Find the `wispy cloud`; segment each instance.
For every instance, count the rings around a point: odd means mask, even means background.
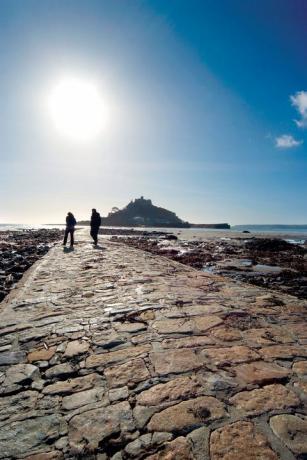
[[[306,128],[307,126],[307,91],[300,91],[295,94],[296,95],[291,95],[290,98],[292,105],[296,108],[299,113],[301,118],[298,120],[294,120],[297,126],[302,128]]]
[[[290,135],[285,134],[275,138],[275,146],[278,148],[286,149],[296,147],[302,144],[304,142],[301,140],[297,140],[291,135]]]

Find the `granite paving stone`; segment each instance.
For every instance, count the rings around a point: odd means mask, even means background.
[[[65,351],[64,356],[71,357],[84,353],[88,351],[90,344],[86,341],[79,340],[81,341],[75,340],[77,341],[72,341],[68,343],[66,348]]]
[[[148,406],[152,406],[159,405],[166,402],[192,398],[196,396],[201,393],[201,385],[199,381],[194,377],[190,377],[181,377],[175,378],[166,383],[157,384],[139,394],[137,397],[137,403],[141,405]]]
[[[187,400],[163,410],[152,417],[148,425],[149,431],[183,432],[189,431],[193,428],[200,426],[207,422],[221,418],[227,415],[222,402],[213,397],[207,396]]]
[[[155,371],[160,375],[167,375],[173,373],[180,373],[190,371],[202,367],[203,362],[193,349],[176,349],[162,352],[152,353],[150,355],[150,359]]]
[[[155,454],[148,456],[146,460],[191,460],[193,459],[191,446],[188,441],[183,437],[181,436],[170,442],[165,444],[164,448]]]
[[[295,373],[299,375],[307,375],[307,361],[298,361],[293,364],[292,368]]]
[[[102,378],[97,374],[90,374],[82,377],[78,377],[62,381],[59,381],[55,383],[45,386],[42,393],[49,395],[59,394],[62,395],[73,393],[79,391],[85,390],[93,387],[96,385],[100,385]]]
[[[232,368],[239,382],[247,384],[262,384],[285,379],[291,374],[290,370],[273,363],[267,363],[263,361],[257,361],[247,364],[243,364],[236,366]]]
[[[202,347],[206,345],[212,345],[215,343],[214,340],[207,336],[191,336],[189,337],[183,337],[176,339],[166,339],[161,343],[162,347],[167,349],[182,348],[189,348]]]
[[[285,414],[281,415],[276,415],[270,419],[270,425],[275,435],[282,440],[289,449],[298,454],[307,454],[307,420],[295,415]]]
[[[105,394],[105,389],[101,387],[96,387],[98,388],[93,388],[88,390],[80,391],[76,393],[63,397],[62,401],[62,405],[63,409],[67,410],[67,411],[79,408],[79,407],[94,403],[102,400],[102,399]]]
[[[151,346],[148,344],[144,345],[136,346],[126,348],[121,350],[106,352],[108,353],[93,354],[89,356],[86,360],[86,367],[93,368],[127,360],[129,358],[138,356],[146,353],[151,350]]]
[[[253,361],[259,359],[259,355],[251,349],[245,346],[236,346],[220,348],[205,349],[202,353],[215,365],[219,365],[229,363],[239,363]]]
[[[280,384],[271,384],[258,389],[238,393],[229,400],[237,409],[241,410],[250,415],[260,414],[272,410],[283,409],[289,407],[294,407],[300,405],[300,400],[294,393],[286,387]]]
[[[27,357],[28,362],[30,363],[38,361],[49,361],[54,355],[56,351],[56,347],[54,347],[46,348],[47,349],[43,348],[36,350],[30,352]]]
[[[262,348],[259,352],[265,359],[276,358],[292,358],[298,356],[303,357],[307,357],[307,348],[302,346],[292,345],[274,345],[264,348]]]
[[[135,359],[116,366],[112,366],[105,369],[104,374],[110,388],[118,387],[124,385],[133,383],[134,384],[144,380],[150,377],[150,374],[142,358],[137,358]]]
[[[295,389],[297,389],[303,393],[302,398],[302,399],[307,400],[307,382],[306,380],[304,381],[300,380],[296,382],[295,381],[293,385]]]
[[[75,452],[83,452],[85,447],[91,451],[98,448],[99,444],[106,438],[108,438],[112,435],[121,435],[123,440],[125,439],[129,439],[128,433],[134,430],[135,426],[132,414],[131,408],[128,402],[124,401],[106,408],[105,407],[88,411],[76,416],[72,418],[69,424],[69,441]]]
[[[249,460],[278,460],[278,455],[273,450],[265,436],[261,433],[260,433],[252,422],[242,421],[235,422],[237,423],[230,424],[216,430],[211,434],[210,441],[210,458],[213,460],[236,460],[240,459]]]

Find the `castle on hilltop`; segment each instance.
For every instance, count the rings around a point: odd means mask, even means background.
[[[179,218],[175,213],[164,208],[153,205],[151,200],[141,197],[130,201],[130,203],[122,209],[115,207],[109,212],[107,217],[102,217],[101,222],[102,226],[125,227],[153,227],[186,228],[199,228],[222,229],[229,229],[230,227],[229,223],[209,224],[192,224]],[[79,221],[78,225],[89,225],[90,221]]]
[[[142,196],[139,198],[131,201],[127,206],[122,209],[113,208],[106,218],[102,218],[102,225],[109,226],[130,226],[167,227],[181,227],[186,228],[190,227],[189,223],[182,220],[173,212],[163,208],[153,205],[151,199],[146,199]]]

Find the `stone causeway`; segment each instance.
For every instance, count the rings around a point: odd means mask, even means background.
[[[162,460],[290,460],[307,458],[307,349],[306,302],[293,297],[201,272],[162,257],[153,255],[104,238],[96,249],[90,243],[87,229],[76,233],[77,243],[73,251],[56,245],[30,269],[0,307],[0,459],[55,460],[65,459],[114,460],[137,459]]]

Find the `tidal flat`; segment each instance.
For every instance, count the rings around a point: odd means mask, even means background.
[[[119,240],[130,246],[169,258],[203,271],[228,277],[232,279],[271,289],[296,296],[303,299],[307,299],[307,246],[305,240],[294,240],[292,235],[285,235],[291,242],[287,241],[281,234],[257,234],[237,232],[210,232],[203,234],[200,239],[196,232],[192,234],[186,231],[180,231],[172,235],[166,233],[156,235],[152,233],[135,235],[124,237],[113,236],[112,240]]]

